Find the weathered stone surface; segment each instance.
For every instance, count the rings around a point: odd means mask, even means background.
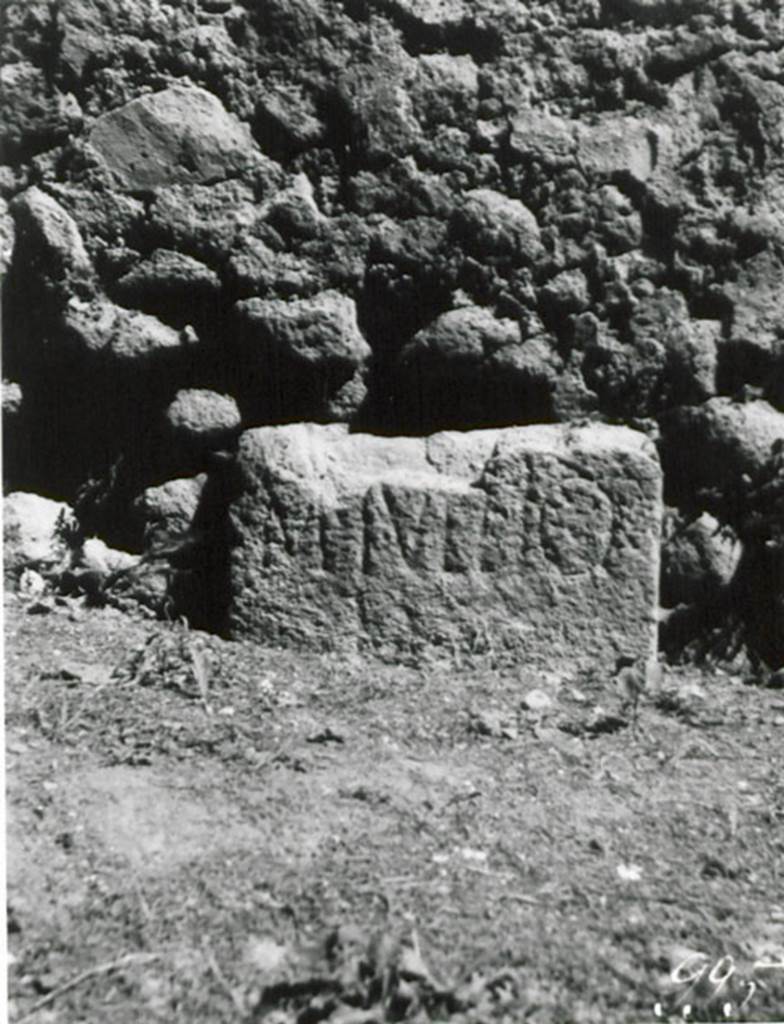
[[[207,389],[181,389],[166,410],[165,416],[169,429],[176,438],[183,442],[211,447],[219,446],[228,442],[239,431],[241,423],[241,415],[234,399]]]
[[[232,180],[211,186],[195,185],[176,185],[158,190],[150,209],[150,226],[163,248],[174,248],[200,258],[224,259],[242,233],[249,230],[260,217],[251,189],[240,182]]]
[[[605,6],[620,19],[633,19],[643,24],[656,25],[671,21],[684,20],[694,15],[725,6],[712,0],[610,0]]]
[[[104,300],[82,303],[72,299],[62,316],[67,341],[83,356],[100,356],[116,366],[146,363],[170,356],[189,344],[187,337],[152,316],[134,311],[130,311]]]
[[[312,99],[303,95],[301,88],[269,85],[259,98],[256,109],[256,117],[260,124],[264,138],[262,144],[268,152],[296,153],[322,141],[325,132],[324,125],[318,117]]]
[[[327,291],[310,298],[290,301],[251,299],[237,303],[237,313],[246,332],[249,344],[258,348],[260,354],[276,354],[310,367],[333,367],[351,373],[370,356],[370,349],[359,329],[355,302],[337,291]]]
[[[123,302],[143,308],[150,307],[154,309],[172,303],[186,303],[214,299],[220,290],[220,280],[217,274],[202,263],[184,254],[164,249],[159,249],[151,253],[150,257],[135,266],[115,283],[115,293]]]
[[[133,568],[139,563],[140,556],[109,547],[104,541],[96,537],[86,538],[78,553],[76,560],[81,568],[106,576],[112,573]]]
[[[633,311],[628,321],[626,337],[621,340],[611,332],[601,329],[585,346],[586,357],[583,368],[586,383],[596,391],[605,407],[614,408],[617,414],[628,416],[650,416],[681,403],[698,402],[715,395],[718,360],[717,342],[721,326],[718,321],[697,321],[689,318],[687,305],[680,294],[663,288],[633,302]],[[620,302],[631,296],[623,283],[614,291]]]
[[[258,238],[246,237],[235,249],[227,264],[227,278],[231,286],[240,297],[268,296],[285,297],[305,297],[319,290],[319,269],[310,261],[292,253],[274,251]]]
[[[13,218],[10,213],[8,205],[5,200],[0,199],[0,278],[4,277],[9,267],[14,246],[15,236],[15,227]]]
[[[159,486],[148,488],[134,500],[133,506],[134,512],[140,522],[146,546],[183,534],[190,529],[197,511],[207,479],[206,474],[200,474],[194,477],[185,477],[167,481]]]
[[[662,461],[672,487],[691,493],[703,488],[719,489],[744,475],[752,476],[760,470],[770,456],[773,443],[784,438],[784,415],[765,401],[737,402],[729,398],[715,397],[699,406],[684,406],[662,419]]]
[[[62,562],[67,556],[67,546],[58,532],[58,523],[71,513],[67,504],[49,499],[36,494],[24,492],[12,492],[3,499],[3,542],[4,570],[13,574],[19,572],[26,567],[43,568],[52,568]]]
[[[519,200],[510,198],[492,189],[482,188],[467,192],[463,205],[456,210],[452,228],[455,238],[465,244],[469,252],[482,257],[501,259],[515,258],[527,262],[533,262],[542,251],[539,226],[533,213]]]
[[[2,410],[3,416],[17,416],[21,410],[23,401],[23,393],[21,388],[18,383],[4,380],[2,382]]]
[[[34,185],[16,198],[11,205],[16,224],[16,244],[20,251],[17,257],[24,261],[24,274],[35,274],[46,282],[78,288],[79,282],[87,282],[92,274],[92,266],[76,223],[57,201]]]
[[[618,174],[623,174],[641,182],[649,179],[656,166],[657,139],[655,132],[646,123],[630,117],[618,118],[607,117],[600,120],[597,124],[588,126],[576,125],[578,164],[585,173],[600,178],[608,178]]]
[[[248,128],[227,112],[215,96],[201,88],[177,85],[136,99],[98,118],[89,136],[89,141],[122,185],[130,191],[146,191],[162,186],[178,184],[201,184],[220,181],[249,166],[257,150]]]
[[[420,408],[419,418],[425,429],[446,429],[470,423],[480,427],[513,422],[532,422],[550,418],[551,399],[562,363],[552,340],[544,332],[529,338],[523,338],[519,324],[513,320],[496,318],[488,308],[468,306],[444,313],[420,331],[401,351],[397,366],[402,405],[407,408]]]
[[[675,512],[664,519],[664,537],[662,547],[662,604],[667,607],[707,600],[730,583],[742,556],[742,546],[732,530],[722,525],[711,514],[703,513],[695,519],[686,520]]]
[[[312,239],[318,236],[324,225],[325,219],[319,210],[314,198],[313,187],[306,175],[298,173],[290,187],[282,190],[271,198],[265,205],[262,211],[265,218],[285,239]]]
[[[521,662],[569,667],[610,666],[619,652],[654,653],[654,613],[657,606],[660,474],[653,449],[642,435],[620,428],[598,426],[573,430],[552,426],[438,434],[425,438],[388,438],[348,433],[344,426],[299,425],[251,430],[241,436],[239,458],[247,489],[229,508],[235,543],[231,556],[230,631],[272,643],[311,648],[371,648],[400,656],[439,646],[452,653],[482,646]]]

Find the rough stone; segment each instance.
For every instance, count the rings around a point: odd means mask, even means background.
[[[6,573],[17,574],[25,568],[52,569],[67,559],[68,546],[58,532],[58,524],[67,520],[72,515],[68,504],[49,499],[36,494],[18,491],[7,495],[3,501],[3,543],[4,569]]]
[[[89,141],[124,188],[130,191],[148,191],[161,186],[180,184],[204,184],[223,180],[250,166],[257,149],[247,126],[228,113],[218,99],[206,90],[192,86],[177,85],[161,91],[140,97],[100,117],[90,132]]]
[[[577,162],[585,173],[598,178],[609,178],[615,175],[624,174],[640,182],[647,180],[655,170],[657,148],[656,135],[652,128],[644,122],[629,117],[617,118],[607,117],[590,126],[577,125]]]
[[[482,257],[507,259],[516,258],[526,262],[533,262],[542,252],[539,226],[533,213],[519,200],[510,198],[492,189],[481,188],[469,191],[453,219],[452,230],[456,240],[464,242],[469,252]]]
[[[568,166],[574,162],[576,151],[576,141],[573,123],[564,119],[533,108],[521,112],[514,118],[511,124],[509,139],[509,146],[512,153],[525,160],[535,161],[545,168],[558,168]]]
[[[661,456],[669,484],[678,491],[684,490],[691,495],[703,488],[719,489],[744,475],[752,477],[760,470],[770,456],[772,444],[784,438],[784,413],[778,411],[765,401],[740,402],[726,397],[715,397],[698,406],[683,406],[662,418]]]
[[[605,6],[621,20],[630,19],[646,25],[659,25],[668,21],[678,21],[685,20],[697,14],[706,13],[722,6],[713,0],[610,0]]]
[[[105,300],[97,300],[87,303],[71,300],[63,315],[63,326],[66,339],[79,355],[89,357],[98,356],[117,367],[154,363],[178,353],[191,343],[185,332],[179,332],[150,315],[125,309]]]
[[[306,175],[298,173],[290,187],[282,190],[271,198],[263,208],[262,213],[266,220],[286,239],[312,239],[318,236],[324,225],[325,219],[318,208],[314,198],[313,187]]]
[[[210,186],[194,185],[177,185],[158,190],[150,209],[150,227],[161,247],[177,249],[199,258],[210,259],[225,259],[241,236],[250,231],[260,218],[252,190],[241,182],[227,181]]]
[[[758,384],[763,382],[774,364],[782,343],[780,305],[784,287],[784,264],[766,250],[741,263],[736,280],[724,284],[721,290],[732,306],[732,317],[729,337],[721,347],[722,362],[728,386],[734,387],[743,382]]]
[[[116,296],[125,303],[154,311],[161,307],[166,308],[172,304],[183,305],[214,299],[220,290],[221,284],[218,275],[202,263],[184,254],[164,249],[157,249],[145,260],[135,266],[115,282],[114,288]]]
[[[77,558],[80,568],[103,576],[133,568],[139,563],[139,556],[123,551],[109,547],[104,541],[97,537],[86,538],[82,545]]]
[[[654,450],[642,435],[617,427],[568,428],[553,426],[438,434],[425,438],[389,438],[349,433],[344,426],[297,425],[256,429],[242,434],[238,458],[246,488],[229,509],[235,540],[230,559],[231,599],[228,625],[233,635],[302,648],[372,648],[398,657],[437,647],[453,654],[470,649],[478,641],[518,663],[560,668],[611,667],[618,653],[654,654],[662,480]]]
[[[309,367],[331,367],[351,374],[370,357],[370,349],[358,327],[355,301],[331,289],[310,298],[289,301],[250,299],[236,303],[238,316],[247,329],[249,342],[265,355],[277,354]]]
[[[88,282],[93,273],[92,265],[75,222],[57,201],[34,185],[16,198],[11,205],[16,224],[16,244],[19,251],[14,257],[24,261],[23,273],[35,275],[45,281],[78,289],[80,282]]]
[[[4,380],[2,382],[2,412],[3,416],[16,416],[21,412],[23,401],[23,393],[22,389],[18,383]]]
[[[148,488],[134,500],[133,507],[134,513],[140,523],[144,537],[145,547],[160,541],[186,533],[190,529],[197,511],[207,479],[206,473],[195,476],[170,480],[158,486]]]
[[[481,426],[549,419],[550,401],[562,364],[552,341],[544,334],[524,339],[517,321],[496,318],[488,308],[468,306],[446,312],[424,328],[402,349],[398,361],[398,382],[404,406],[419,406],[418,419],[423,430],[457,427],[465,423]]]
[[[319,290],[320,280],[318,269],[311,261],[289,252],[276,252],[257,238],[249,237],[243,239],[232,254],[227,264],[227,280],[234,293],[243,298],[263,296],[281,298],[306,297]]]
[[[318,117],[313,102],[303,95],[301,88],[291,85],[277,87],[273,85],[264,89],[264,94],[259,98],[256,109],[256,119],[260,124],[265,150],[273,153],[280,152],[286,154],[299,152],[320,142],[324,135],[324,125]]]
[[[169,429],[175,437],[184,442],[206,447],[219,447],[229,442],[239,431],[241,424],[241,415],[234,399],[207,389],[181,389],[166,410],[165,417]]]
[[[742,546],[732,530],[706,512],[689,521],[675,511],[664,518],[664,532],[662,548],[662,603],[666,608],[709,600],[730,583],[742,556]]]
[[[15,225],[7,203],[4,199],[0,199],[0,277],[4,277],[10,265],[15,241]]]

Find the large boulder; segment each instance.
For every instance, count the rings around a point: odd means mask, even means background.
[[[89,135],[89,141],[122,186],[132,192],[149,191],[161,186],[180,184],[208,184],[229,178],[251,165],[258,152],[248,127],[229,114],[215,96],[203,89],[188,85],[177,85],[161,91],[140,97],[98,118]]]
[[[229,632],[269,643],[310,649],[368,648],[400,658],[437,648],[448,655],[483,650],[524,663],[566,669],[609,668],[620,653],[651,656],[655,651],[655,615],[658,593],[661,476],[654,449],[642,435],[623,428],[543,426],[391,438],[349,433],[345,426],[296,425],[248,430],[240,439],[239,462],[245,488],[229,508],[234,544],[230,557]]]

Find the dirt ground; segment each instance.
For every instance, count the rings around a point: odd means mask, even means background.
[[[359,657],[308,657],[226,641],[107,609],[89,611],[72,602],[26,606],[13,594],[6,599],[6,677],[10,1019],[43,1022],[236,1022],[362,1024],[385,1021],[518,1022],[774,1021],[784,1019],[784,693],[747,685],[739,675],[670,669],[661,688],[634,709],[624,706],[608,679],[566,678],[494,667],[491,654],[455,669],[444,662],[392,667]]]

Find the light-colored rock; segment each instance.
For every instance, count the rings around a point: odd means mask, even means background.
[[[453,231],[458,239],[464,241],[469,251],[478,256],[493,258],[514,258],[533,263],[543,251],[538,223],[533,213],[519,200],[510,198],[490,188],[477,188],[466,193],[463,203],[453,219]]]
[[[190,529],[197,511],[207,479],[206,474],[200,474],[194,477],[169,480],[159,486],[147,488],[133,503],[134,512],[140,521],[144,532],[145,544],[184,534]]]
[[[18,383],[4,380],[2,382],[2,410],[3,416],[13,417],[19,414],[22,408],[23,402],[23,392],[21,387]]]
[[[578,269],[561,272],[545,283],[542,289],[541,298],[547,306],[557,311],[562,315],[566,314],[582,312],[589,307],[591,299],[588,282],[584,273]]]
[[[227,276],[240,297],[248,297],[271,294],[282,297],[297,296],[301,297],[318,291],[319,271],[313,262],[292,252],[277,252],[255,237],[245,237],[235,249],[227,264]]]
[[[36,494],[18,491],[8,494],[3,501],[3,516],[4,568],[6,572],[17,573],[25,568],[50,569],[64,562],[67,557],[68,547],[59,529],[61,524],[69,521],[73,513],[66,503],[52,500]]]
[[[633,20],[645,25],[658,25],[681,21],[702,13],[718,13],[722,8],[727,16],[731,13],[732,5],[725,0],[611,0],[606,7],[613,12],[619,20]]]
[[[282,190],[265,203],[261,211],[266,220],[271,224],[286,238],[313,239],[319,235],[325,220],[316,203],[312,184],[305,174],[299,173],[288,188]]]
[[[464,361],[479,364],[507,346],[522,344],[519,324],[514,320],[496,318],[490,310],[483,307],[467,306],[445,312],[420,331],[404,349],[401,355],[404,360],[416,355],[446,363]]]
[[[784,292],[784,266],[768,248],[740,264],[736,280],[725,283],[721,288],[725,296],[732,304],[733,310],[730,334],[726,346],[736,349],[734,357],[743,371],[752,371],[747,376],[753,375],[754,371],[767,362],[780,343],[781,313],[781,297]]]
[[[575,122],[545,112],[538,109],[528,109],[521,112],[512,120],[509,141],[509,147],[513,153],[524,159],[535,161],[546,167],[561,167],[566,166],[574,161],[576,150]]]
[[[643,182],[651,176],[657,164],[657,133],[646,122],[630,117],[606,117],[592,125],[578,124],[576,131],[578,164],[583,171],[592,177],[607,178],[617,174],[626,174],[638,181]]]
[[[11,205],[16,227],[16,245],[22,249],[26,264],[25,271],[35,273],[44,278],[59,283],[71,283],[88,280],[93,274],[92,265],[75,221],[57,201],[35,185],[14,199]]]
[[[108,575],[114,572],[127,570],[139,564],[140,557],[127,552],[112,548],[99,538],[92,537],[86,539],[82,545],[79,555],[79,563],[82,568],[104,575]]]
[[[89,142],[125,189],[132,191],[147,191],[162,186],[178,184],[206,184],[223,180],[251,165],[258,151],[249,129],[226,110],[216,97],[202,88],[188,85],[176,85],[164,90],[140,97],[98,118],[89,135]]]
[[[10,265],[15,241],[15,225],[7,202],[0,198],[0,280],[4,277]]]
[[[197,185],[177,185],[158,189],[148,212],[152,229],[165,240],[166,246],[199,257],[224,260],[240,236],[252,230],[260,215],[252,190],[241,182],[232,180],[209,186]]]
[[[662,419],[662,462],[674,485],[687,487],[692,494],[700,488],[720,488],[746,474],[753,477],[769,458],[773,443],[784,438],[784,414],[765,401],[738,402],[726,397],[715,397],[696,407],[682,407]]]
[[[164,414],[170,430],[178,439],[211,447],[219,446],[226,443],[239,431],[241,424],[241,417],[236,401],[231,397],[206,389],[180,389]]]
[[[164,249],[157,249],[145,260],[135,266],[115,283],[116,294],[122,301],[130,303],[159,302],[169,300],[191,301],[215,297],[220,290],[220,280],[217,274],[201,262],[184,254]]]
[[[108,361],[118,365],[144,363],[171,354],[191,343],[183,332],[179,332],[150,315],[125,309],[105,300],[83,302],[73,299],[63,313],[63,325],[67,339],[81,355],[92,356],[100,355]]]
[[[237,311],[251,346],[258,348],[260,356],[275,353],[312,367],[329,366],[338,367],[352,372],[369,358],[371,351],[358,326],[355,302],[341,293],[330,289],[309,298],[289,301],[277,300],[247,299],[236,304]]]
[[[702,513],[698,518],[686,522],[677,514],[665,516],[664,537],[662,547],[662,599],[665,606],[688,604],[709,599],[730,582],[739,564],[743,547],[729,527],[724,527],[710,514]]]
[[[323,124],[317,115],[313,99],[295,85],[288,83],[269,83],[258,98],[257,115],[273,129],[274,133],[281,141],[284,149],[291,151],[298,151],[318,144],[323,138],[325,130]]]
[[[445,53],[424,54],[419,57],[420,73],[424,75],[429,84],[437,83],[441,88],[472,98],[478,93],[479,83],[478,67],[472,57],[468,55],[453,55]]]
[[[486,307],[466,306],[442,314],[415,335],[401,351],[395,369],[398,390],[410,416],[418,416],[422,431],[459,428],[466,422],[479,427],[508,423],[537,422],[549,417],[552,397],[562,365],[554,340],[544,333],[523,339],[518,321],[497,318]],[[536,317],[529,327],[543,329]]]
[[[553,705],[553,700],[551,696],[541,689],[536,688],[528,692],[523,699],[523,703],[529,711],[537,713],[542,713],[551,709]]]
[[[231,596],[228,626],[234,635],[303,648],[372,648],[398,657],[438,646],[450,653],[471,649],[478,636],[499,656],[548,669],[609,668],[619,652],[651,655],[655,650],[655,618],[658,594],[661,477],[653,446],[641,435],[622,428],[544,426],[392,438],[353,434],[341,425],[301,424],[248,431],[240,438],[239,463],[247,488],[229,507],[235,544],[230,557]]]
[[[399,16],[410,19],[420,28],[458,28],[469,16],[471,9],[465,0],[392,0],[390,7]]]

